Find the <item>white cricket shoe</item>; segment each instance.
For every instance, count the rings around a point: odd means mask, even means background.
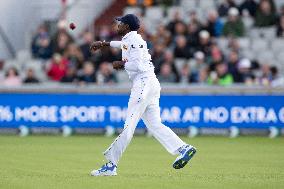
[[[196,152],[196,148],[190,145],[186,145],[182,147],[179,151],[180,154],[176,159],[173,164],[173,168],[178,169],[180,169],[184,167],[191,159],[195,154]]]
[[[107,163],[100,168],[101,169],[91,171],[91,176],[115,176],[117,175],[116,168],[117,170],[117,166],[111,162]]]

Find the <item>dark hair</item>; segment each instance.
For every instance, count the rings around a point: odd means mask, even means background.
[[[270,70],[272,74],[273,75],[277,75],[278,74],[278,70],[276,66],[272,66],[271,65]]]
[[[10,68],[6,70],[5,76],[7,77],[9,73],[10,70],[13,70],[14,71],[16,76],[20,75],[18,74],[18,70],[14,67],[10,67]]]

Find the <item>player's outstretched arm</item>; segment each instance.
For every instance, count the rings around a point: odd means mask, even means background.
[[[121,41],[114,41],[108,42],[102,41],[104,42],[100,41],[96,41],[92,43],[90,47],[91,52],[92,51],[95,51],[103,47],[107,47],[109,46],[117,48],[121,48]]]

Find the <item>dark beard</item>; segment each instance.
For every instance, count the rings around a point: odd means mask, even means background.
[[[123,36],[124,36],[124,32],[120,30],[117,31],[118,35]]]

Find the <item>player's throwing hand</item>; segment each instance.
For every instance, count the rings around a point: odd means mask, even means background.
[[[124,69],[125,63],[127,62],[123,61],[114,61],[112,64],[114,69],[117,70]]]
[[[92,43],[90,47],[91,52],[92,51],[95,51],[101,48],[102,46],[103,48],[103,42],[101,41],[96,41]]]

